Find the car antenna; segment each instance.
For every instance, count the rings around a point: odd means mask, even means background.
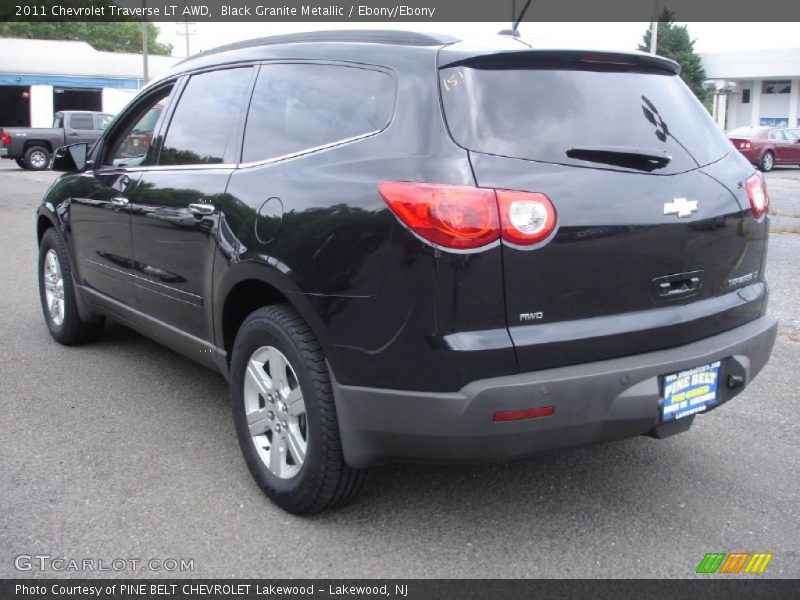
[[[526,4],[522,9],[519,15],[513,23],[511,29],[504,29],[499,32],[499,35],[509,35],[518,39],[520,36],[518,29],[520,23],[524,17],[528,9],[532,2],[532,0],[527,0]]]

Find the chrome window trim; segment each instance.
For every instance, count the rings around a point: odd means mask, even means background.
[[[384,131],[389,125],[383,128],[355,136],[339,140],[322,145],[275,157],[245,163],[241,163],[235,168],[249,168],[267,165],[286,160],[325,150],[377,135]]]

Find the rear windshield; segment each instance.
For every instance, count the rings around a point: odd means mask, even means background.
[[[482,68],[478,66],[456,66],[440,69],[440,87],[448,127],[458,145],[478,152],[546,162],[592,166],[585,161],[567,156],[567,151],[576,148],[618,147],[656,150],[671,156],[673,160],[655,173],[666,174],[689,170],[718,160],[730,151],[730,144],[701,104],[678,76],[659,72],[531,68]]]
[[[750,138],[756,136],[764,130],[763,128],[744,127],[730,131],[728,135],[731,137]]]

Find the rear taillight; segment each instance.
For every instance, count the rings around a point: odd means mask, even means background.
[[[9,134],[5,132],[2,132],[1,137],[1,141],[3,146],[9,146],[11,143],[11,138]]]
[[[483,248],[501,239],[515,246],[531,246],[545,240],[555,230],[556,214],[551,201],[544,194],[466,186],[394,181],[383,181],[378,184],[379,193],[396,216],[416,235],[437,246],[455,250],[473,250]]]
[[[499,222],[494,190],[464,186],[442,185],[409,182],[383,181],[378,184],[379,192],[395,215],[415,233],[427,241],[442,247],[462,250],[479,248],[498,240]]]
[[[520,192],[508,190],[496,190],[502,225],[501,235],[503,240],[515,245],[521,245],[526,246],[536,244],[544,240],[555,230],[556,216],[553,205],[545,195],[538,193]]]
[[[766,184],[760,172],[755,172],[746,182],[746,187],[753,216],[756,220],[760,218],[769,211],[769,198]]]

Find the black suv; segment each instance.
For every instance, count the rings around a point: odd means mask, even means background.
[[[389,461],[510,459],[546,449],[646,434],[660,438],[688,429],[697,414],[718,407],[740,392],[765,365],[776,335],[776,320],[766,315],[765,251],[768,233],[768,195],[762,178],[726,139],[679,77],[676,63],[647,54],[536,50],[511,36],[499,36],[492,47],[419,33],[361,31],[282,36],[236,44],[190,58],[144,89],[112,123],[89,154],[85,144],[60,149],[54,168],[68,172],[52,185],[38,211],[39,278],[44,316],[54,339],[67,345],[95,337],[110,316],[223,374],[230,382],[235,429],[249,470],[269,497],[290,512],[310,514],[348,501],[361,487],[365,467]]]

